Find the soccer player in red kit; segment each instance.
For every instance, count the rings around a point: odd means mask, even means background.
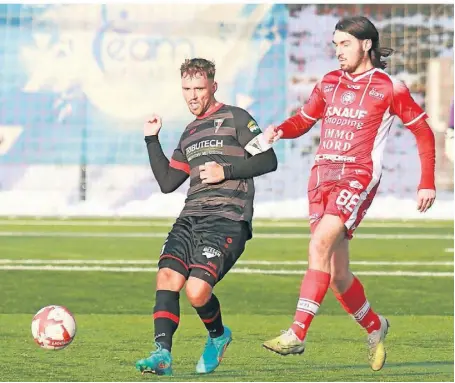
[[[416,138],[421,164],[421,178],[417,194],[417,207],[420,212],[428,211],[435,199],[434,169],[435,163],[435,144],[433,132],[425,120],[429,117],[415,102],[404,84],[393,79],[383,70],[386,66],[380,56],[387,57],[393,52],[390,48],[379,48],[379,34],[374,25],[366,17],[350,17],[337,22],[333,36],[333,42],[341,68],[326,74],[315,87],[309,99],[299,112],[276,127],[271,126],[264,132],[262,141],[270,143],[281,138],[296,138],[308,132],[318,119],[322,119],[321,139],[309,180],[308,192],[310,225],[312,234],[309,246],[309,266],[302,283],[294,321],[288,330],[278,337],[264,343],[264,347],[281,355],[300,354],[304,352],[306,333],[330,286],[341,305],[368,333],[368,358],[372,369],[376,371],[383,367],[386,357],[384,342],[389,326],[388,320],[373,311],[366,297],[362,284],[349,269],[349,240],[365,215],[374,197],[380,182],[384,147],[394,117],[398,116]]]

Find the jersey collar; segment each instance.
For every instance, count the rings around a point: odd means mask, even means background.
[[[208,117],[219,110],[220,109],[225,105],[222,103],[218,103],[218,105],[212,109],[207,110],[207,112],[200,116],[195,117],[199,120],[199,119],[203,119]]]
[[[355,74],[353,78],[349,73],[345,72],[343,72],[346,77],[350,80],[354,82],[356,82],[365,77],[372,74],[378,70],[378,68],[373,68],[363,73],[356,75]]]

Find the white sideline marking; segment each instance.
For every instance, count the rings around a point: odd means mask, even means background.
[[[454,248],[447,248],[446,247],[445,252],[449,253],[453,253],[454,252]]]
[[[8,219],[4,220],[0,220],[0,225],[33,226],[105,226],[128,227],[169,227],[173,225],[174,220],[164,221],[145,221],[123,220],[101,220],[97,221],[85,220],[79,220],[75,221],[63,219],[59,220],[25,220]],[[429,228],[450,228],[450,226],[442,224],[434,224],[426,222],[418,222],[414,223],[404,222],[385,222],[363,221],[361,227],[386,228]],[[303,227],[308,229],[309,225],[307,221],[289,221],[274,220],[270,221],[253,221],[253,227],[267,227],[296,228]]]
[[[144,232],[128,233],[112,233],[102,232],[98,233],[88,232],[46,232],[0,231],[0,237],[52,237],[75,238],[159,238],[165,238],[168,234],[167,232],[149,233]],[[359,234],[355,235],[355,238],[362,239],[403,239],[426,240],[435,240],[446,239],[453,240],[454,236],[451,234],[432,234],[416,233],[414,234]],[[254,238],[271,239],[306,239],[310,238],[310,234],[300,234],[272,233],[268,234],[264,233],[258,233],[253,235]]]
[[[91,271],[114,272],[157,272],[158,268],[120,267],[85,266],[54,266],[52,265],[36,266],[3,265],[5,266],[0,266],[0,270],[20,270],[53,271]],[[397,271],[388,272],[384,271],[360,271],[355,273],[356,275],[379,276],[398,276],[421,277],[454,277],[454,272],[419,272]],[[281,275],[301,275],[305,274],[305,270],[268,270],[244,268],[233,268],[229,273],[246,274],[258,274]]]
[[[81,260],[77,259],[73,260],[69,259],[57,260],[31,259],[0,259],[0,264],[17,264],[24,265],[28,264],[69,265],[156,265],[158,259],[150,260]],[[351,261],[350,265],[381,266],[453,266],[455,262],[429,261],[356,261]],[[292,265],[307,265],[308,261],[277,261],[255,260],[240,260],[236,262],[236,264],[249,265]]]

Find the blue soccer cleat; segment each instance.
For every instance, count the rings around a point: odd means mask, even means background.
[[[221,336],[216,338],[212,338],[209,336],[205,346],[204,351],[197,364],[196,368],[196,372],[202,374],[213,372],[218,366],[221,362],[225,352],[228,346],[232,340],[232,332],[228,327],[224,326],[224,332]]]
[[[142,374],[147,373],[153,373],[157,375],[161,375],[172,376],[172,358],[171,354],[167,349],[163,349],[159,343],[156,343],[157,350],[151,353],[150,357],[140,360],[136,362],[136,369],[140,371]]]

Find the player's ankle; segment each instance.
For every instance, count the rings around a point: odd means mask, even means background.
[[[297,321],[294,321],[290,328],[298,340],[302,341],[305,339],[307,331],[307,327],[302,323]]]
[[[374,331],[380,330],[381,326],[381,322],[379,316],[376,314],[375,313],[375,318],[371,321],[364,327],[366,331],[370,334]]]

